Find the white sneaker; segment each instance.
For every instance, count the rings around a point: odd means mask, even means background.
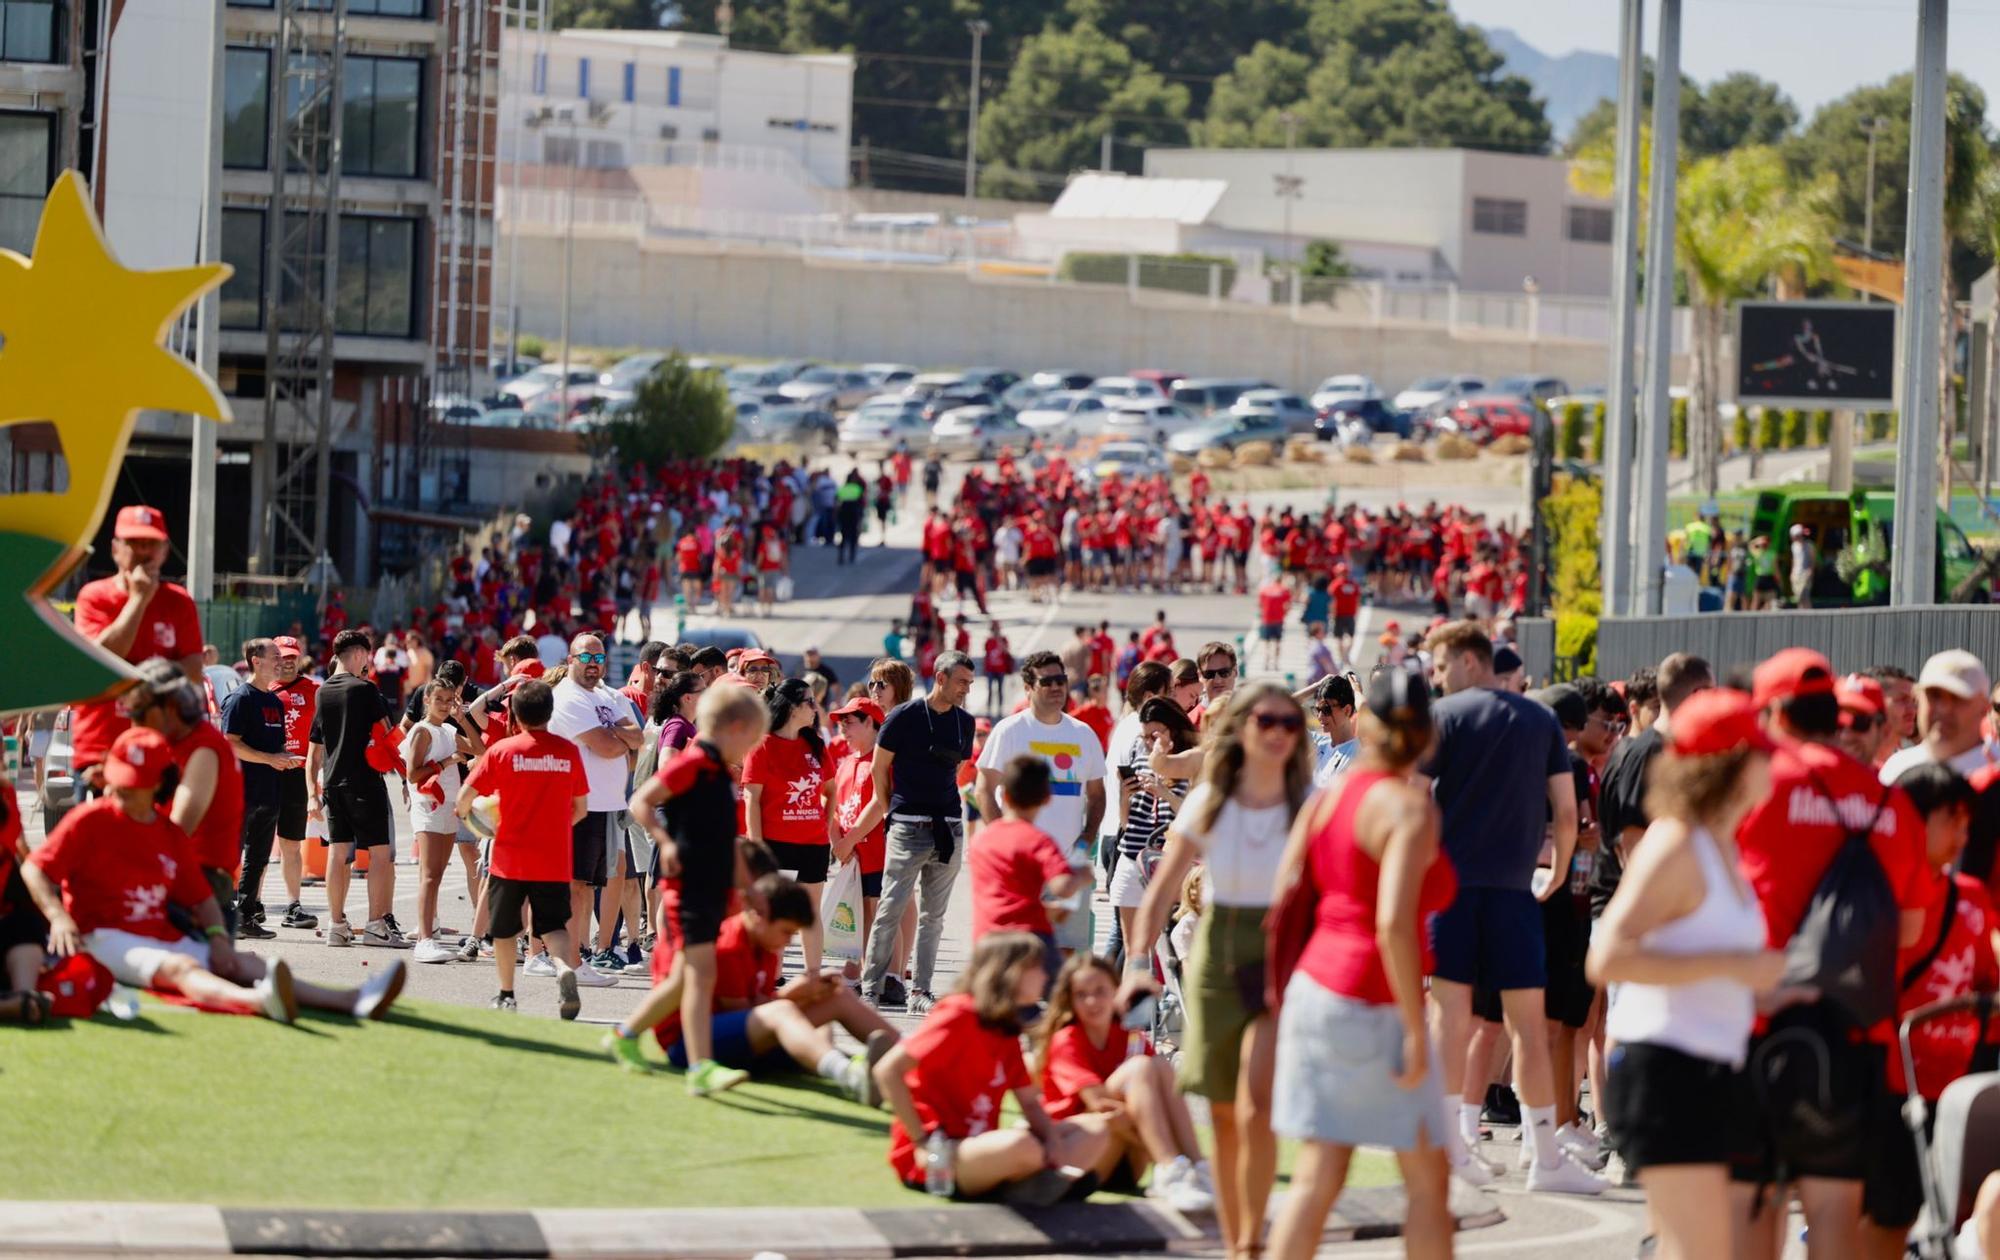
[[[575,969],[576,983],[582,987],[616,987],[617,979],[597,971],[587,962],[583,962]]]
[[[557,973],[555,966],[551,958],[545,953],[538,953],[522,967],[522,973],[529,976],[544,977],[554,977]]]
[[[1557,1141],[1586,1168],[1601,1172],[1610,1154],[1604,1149],[1600,1138],[1595,1132],[1573,1121],[1557,1130]]]
[[[1215,1192],[1212,1168],[1206,1159],[1198,1159],[1193,1162],[1193,1174],[1196,1184],[1205,1192],[1213,1196]]]
[[[357,991],[354,1012],[355,1019],[378,1020],[384,1018],[403,989],[407,973],[401,960],[395,960],[375,972]]]
[[[359,936],[360,943],[367,946],[397,949],[410,948],[413,942],[393,926],[382,918],[368,922]]]
[[[354,946],[355,934],[350,924],[343,922],[335,922],[330,924],[325,933],[325,944],[331,948],[344,948]]]
[[[1451,1163],[1449,1172],[1475,1188],[1482,1188],[1491,1185],[1499,1179],[1500,1171],[1481,1156],[1469,1153],[1464,1161]]]
[[[274,1021],[286,1024],[296,1022],[297,1006],[290,972],[284,960],[276,960],[270,963],[265,976],[256,983],[253,990],[260,1002],[262,1013]]]
[[[1202,1187],[1193,1163],[1183,1155],[1169,1164],[1156,1166],[1148,1196],[1163,1201],[1174,1210],[1183,1214],[1200,1214],[1213,1212],[1215,1202],[1212,1193]]]
[[[1565,1153],[1553,1167],[1547,1167],[1538,1162],[1528,1171],[1527,1190],[1535,1192],[1596,1196],[1608,1188],[1607,1180],[1591,1172]]]
[[[458,952],[434,936],[417,942],[414,948],[413,961],[417,963],[430,964],[441,964],[450,962],[459,956]]]

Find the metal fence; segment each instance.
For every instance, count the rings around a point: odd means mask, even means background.
[[[1624,678],[1640,665],[1656,665],[1671,652],[1688,651],[1705,658],[1721,674],[1738,665],[1756,663],[1789,646],[1807,646],[1825,654],[1838,672],[1849,672],[1880,664],[1895,664],[1915,674],[1929,655],[1951,648],[1966,648],[1990,664],[2000,664],[2000,606],[1937,605],[1908,608],[1709,614],[1674,617],[1606,619],[1599,624],[1597,643],[1598,675],[1607,678]]]

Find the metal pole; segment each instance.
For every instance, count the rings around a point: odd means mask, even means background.
[[[193,600],[205,602],[213,598],[215,561],[215,509],[217,454],[217,423],[190,415],[192,429],[186,586]],[[214,7],[214,37],[209,43],[210,121],[201,212],[202,227],[197,262],[219,257],[221,221],[219,196],[224,112],[215,104],[224,98],[223,6]],[[218,365],[219,294],[211,293],[202,299],[195,315],[197,357],[203,372],[213,379]]]
[[[560,362],[559,397],[559,424],[567,425],[569,402],[569,376],[571,365],[571,317],[575,200],[579,136],[573,111],[569,119],[570,146],[564,220],[564,246],[562,270],[562,300],[560,326],[562,346]]]
[[[1108,130],[1101,136],[1100,147],[1100,170],[1109,173],[1112,169],[1112,160],[1113,138],[1112,133]]]
[[[977,156],[977,131],[980,100],[980,84],[982,40],[991,27],[987,21],[975,18],[967,21],[966,25],[973,38],[969,105],[965,192],[968,217],[971,212],[971,204],[976,194]]]
[[[1640,470],[1635,565],[1638,586],[1630,612],[1634,615],[1659,615],[1662,606],[1666,534],[1667,468],[1669,456],[1670,398],[1675,250],[1675,197],[1678,143],[1680,0],[1661,0],[1655,66],[1646,281],[1647,341],[1645,392],[1637,449]]]
[[[1287,110],[1279,116],[1286,133],[1286,166],[1283,181],[1283,230],[1287,263],[1292,279],[1292,302],[1295,309],[1297,304],[1299,266],[1293,234],[1293,202],[1298,197],[1300,182],[1295,173],[1295,154],[1298,118],[1294,112]]]
[[[1883,121],[1879,116],[1870,119],[1867,127],[1868,139],[1863,243],[1865,252],[1872,256],[1874,249],[1874,231],[1876,152],[1877,136]]]
[[[1897,478],[1891,570],[1891,603],[1897,607],[1935,603],[1936,447],[1933,440],[1939,421],[1938,345],[1943,253],[1943,191],[1947,0],[1919,0],[1916,67],[1913,88],[1906,250],[1906,270],[1901,337]]]
[[[1603,450],[1600,565],[1603,585],[1603,611],[1610,616],[1624,616],[1631,604],[1634,409],[1639,217],[1640,117],[1642,106],[1642,53],[1644,0],[1622,0],[1620,19],[1620,83],[1617,103],[1611,336]]]
[[[328,545],[332,412],[338,327],[325,340],[318,365],[318,421],[315,435],[313,556],[310,564],[317,577],[318,607],[325,608],[330,581]],[[344,108],[330,108],[325,226],[321,303],[331,328],[339,296],[339,194],[344,142]],[[333,0],[330,102],[343,102],[344,62],[348,0]]]

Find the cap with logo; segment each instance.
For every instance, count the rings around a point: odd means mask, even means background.
[[[878,728],[885,720],[885,716],[880,706],[870,699],[862,698],[850,701],[841,707],[834,710],[829,716],[836,720],[855,715],[867,716]]]
[[[169,538],[164,514],[156,508],[145,505],[130,505],[119,510],[115,519],[114,538],[120,540],[134,540],[147,539],[165,542]]]
[[[279,657],[296,657],[302,654],[300,642],[295,636],[278,636],[272,640]]]
[[[1876,716],[1882,713],[1885,703],[1885,694],[1878,680],[1860,674],[1851,674],[1839,680],[1836,690],[1836,695],[1842,712]]]

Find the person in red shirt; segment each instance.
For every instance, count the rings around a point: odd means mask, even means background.
[[[885,1102],[893,1113],[888,1161],[903,1185],[920,1192],[926,1188],[926,1164],[935,1136],[949,1165],[957,1199],[981,1199],[1020,1182],[1023,1197],[1046,1204],[1095,1187],[1096,1177],[1086,1174],[1086,1186],[1055,1170],[1065,1167],[1092,1169],[1103,1156],[1107,1138],[1068,1121],[1053,1120],[1043,1107],[1021,1051],[1021,1008],[1039,1002],[1048,985],[1043,943],[1024,933],[1003,932],[975,942],[956,992],[937,1002],[919,1029],[887,1051],[873,1072]],[[1026,1128],[1002,1127],[1002,1103],[1011,1092],[1026,1122]]]
[[[1744,818],[1738,829],[1739,866],[1763,909],[1769,949],[1784,950],[1791,941],[1827,869],[1853,831],[1866,834],[1901,913],[1900,947],[1916,945],[1934,885],[1926,858],[1926,831],[1904,792],[1880,785],[1873,770],[1834,748],[1840,722],[1834,675],[1825,657],[1808,649],[1790,647],[1764,662],[1753,674],[1754,697],[1779,748],[1772,759],[1770,790]],[[1826,999],[1788,1005],[1760,1022],[1749,1051],[1754,1061],[1767,1045],[1807,1040],[1825,1048],[1827,1067],[1850,1121],[1829,1130],[1802,1131],[1781,1100],[1755,1118],[1755,1149],[1737,1159],[1732,1207],[1755,1230],[1775,1230],[1771,1205],[1787,1199],[1784,1185],[1771,1194],[1779,1152],[1783,1152],[1813,1230],[1845,1254],[1858,1254],[1862,1182],[1883,1091],[1885,1050],[1893,1035],[1888,1018],[1867,1029],[1849,1029],[1847,1018]]]
[[[734,617],[734,599],[741,580],[743,561],[743,544],[735,525],[725,525],[717,535],[713,563],[716,616],[726,619]]]
[[[1116,723],[1106,703],[1107,677],[1104,673],[1092,672],[1086,682],[1081,703],[1075,703],[1068,711],[1071,716],[1082,722],[1094,732],[1107,752],[1111,735]]]
[[[770,730],[744,761],[742,781],[746,834],[751,841],[768,845],[782,870],[791,872],[817,904],[829,870],[829,820],[833,785],[824,740],[818,727],[819,707],[807,682],[790,678],[769,693]],[[815,922],[803,925],[802,945],[807,975],[819,974],[824,927]]]
[[[1352,662],[1352,652],[1362,591],[1361,585],[1354,580],[1345,564],[1337,564],[1334,570],[1334,579],[1330,587],[1330,599],[1334,634],[1340,658],[1343,662]]]
[[[278,774],[280,803],[277,834],[281,866],[289,903],[281,923],[286,928],[312,930],[318,926],[317,916],[304,912],[300,900],[304,878],[303,849],[307,828],[307,792],[303,762],[316,704],[318,681],[301,671],[303,659],[300,641],[291,635],[273,639],[279,659],[279,679],[274,692],[285,705],[285,753],[301,759],[301,767]]]
[[[498,1011],[519,1009],[513,990],[517,939],[525,927],[523,906],[531,912],[534,932],[548,944],[548,955],[557,971],[560,1018],[574,1021],[581,1007],[575,971],[569,966],[571,909],[570,888],[572,827],[584,816],[589,787],[580,750],[570,741],[546,730],[555,707],[552,689],[540,679],[527,679],[514,688],[509,697],[510,716],[523,732],[492,743],[464,779],[455,806],[459,818],[470,819],[480,796],[496,797],[486,902],[499,990],[489,1005]]]
[[[1028,932],[1043,941],[1049,954],[1045,970],[1052,976],[1061,962],[1045,897],[1060,902],[1086,890],[1092,881],[1090,869],[1074,870],[1055,840],[1034,826],[1034,818],[1050,799],[1052,772],[1048,761],[1035,755],[1023,754],[1006,763],[997,795],[1002,817],[983,826],[969,844],[965,863],[972,882],[972,941],[1000,932]]]
[[[886,815],[877,814],[872,829],[856,835],[857,826],[874,798],[873,766],[876,736],[886,715],[872,699],[856,699],[830,713],[848,750],[836,766],[833,788],[834,822],[831,839],[833,861],[843,864],[851,858],[858,858],[863,892],[862,941],[868,940],[881,892],[886,861]]]
[[[703,554],[700,541],[692,525],[685,527],[675,547],[676,566],[685,612],[692,613],[702,605]]]
[[[276,934],[251,922],[237,922],[235,891],[240,868],[244,806],[243,773],[226,735],[206,718],[204,696],[169,660],[155,658],[139,664],[140,682],[118,699],[123,717],[131,724],[155,730],[165,737],[180,775],[169,809],[173,821],[188,837],[233,939],[244,935],[267,940]]]
[[[1284,620],[1292,599],[1292,593],[1285,581],[1273,575],[1260,589],[1258,595],[1259,617],[1259,640],[1263,643],[1266,669],[1275,672],[1279,667]]]
[[[21,867],[22,884],[49,924],[49,951],[60,958],[87,952],[122,984],[180,994],[200,1006],[292,1023],[301,1005],[365,1018],[382,1018],[400,993],[405,976],[401,962],[393,963],[356,991],[331,990],[294,980],[283,960],[268,962],[233,949],[218,902],[201,871],[192,841],[156,803],[162,775],[173,759],[167,739],[157,731],[138,726],[117,735],[101,762],[106,795],[72,809]],[[201,939],[188,938],[168,915],[170,905],[186,910],[204,933]]]
[[[85,584],[76,594],[74,620],[77,632],[115,656],[133,664],[157,656],[173,661],[192,683],[203,680],[203,641],[197,608],[184,587],[161,580],[160,573],[168,552],[165,516],[156,508],[134,504],[118,511],[111,546],[115,574]],[[103,786],[96,768],[114,737],[129,724],[113,697],[73,706],[70,731],[75,777],[91,789]]]
[[[789,549],[774,527],[766,524],[762,529],[758,547],[757,559],[759,608],[761,615],[768,617],[773,613],[779,578],[784,575],[789,566]]]
[[[1215,1196],[1205,1187],[1211,1176],[1185,1100],[1174,1088],[1170,1063],[1156,1056],[1145,1033],[1115,1020],[1119,976],[1107,960],[1083,952],[1071,958],[1056,978],[1045,1014],[1035,1033],[1039,1082],[1049,1116],[1107,1134],[1104,1155],[1092,1170],[1103,1184],[1116,1188],[1134,1188],[1151,1163],[1157,1165],[1150,1194],[1182,1212],[1212,1212]]]

